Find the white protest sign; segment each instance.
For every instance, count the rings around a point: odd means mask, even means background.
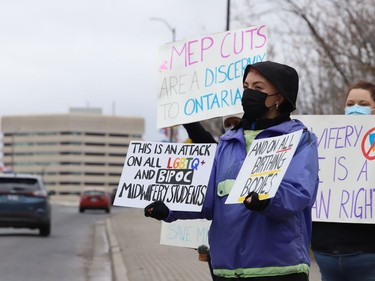
[[[301,130],[288,134],[270,138],[260,139],[256,139],[252,142],[251,146],[229,195],[225,203],[230,204],[242,203],[247,195],[252,191],[257,192],[260,200],[274,197],[279,185],[283,178],[300,140],[303,131]]]
[[[122,173],[116,194],[114,205],[132,207],[143,208],[152,202],[157,200],[161,200],[172,210],[200,211],[203,203],[212,166],[217,144],[192,144],[174,143],[154,142],[132,141],[129,146]]]
[[[247,65],[266,60],[267,50],[267,38],[265,25],[261,25],[204,36],[187,40],[174,42],[161,46],[159,52],[160,62],[157,95],[157,127],[160,128],[209,119],[215,117],[233,114],[242,112],[241,100],[243,88],[242,76]]]
[[[299,115],[292,117],[300,120],[312,131],[316,134],[318,141],[319,165],[319,177],[320,181],[316,200],[312,212],[313,220],[316,221],[371,223],[375,223],[375,115],[353,115],[349,116],[341,115]]]
[[[160,244],[183,247],[192,248],[197,248],[201,245],[208,245],[208,231],[212,222],[202,219],[196,219],[194,220],[179,220],[169,223],[162,222],[161,235],[160,240]]]

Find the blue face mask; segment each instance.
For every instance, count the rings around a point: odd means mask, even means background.
[[[345,115],[370,115],[372,111],[372,109],[370,107],[357,105],[352,105],[354,106],[347,106],[345,109]]]

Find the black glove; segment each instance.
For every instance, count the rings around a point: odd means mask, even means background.
[[[167,218],[169,214],[169,208],[165,205],[163,201],[156,201],[152,203],[145,207],[144,212],[145,216],[154,218],[158,220],[163,220]]]
[[[261,211],[265,210],[268,205],[269,205],[271,200],[270,199],[260,200],[258,194],[254,192],[250,192],[249,194],[243,202],[243,203],[247,209],[254,211]],[[247,201],[248,198],[251,198],[251,200],[249,204]]]

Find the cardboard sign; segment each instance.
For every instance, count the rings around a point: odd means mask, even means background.
[[[267,50],[267,44],[266,25],[261,25],[209,35],[187,40],[170,43],[162,46],[159,51],[160,61],[157,95],[157,127],[161,128],[233,114],[242,112],[241,100],[243,89],[242,76],[247,65],[266,60]]]
[[[283,178],[293,156],[302,134],[302,130],[292,133],[276,137],[261,139],[256,139],[252,142],[251,146],[242,166],[230,193],[225,203],[230,204],[242,203],[247,195],[253,191],[259,193],[259,199],[261,200],[274,197],[277,190]]]
[[[152,142],[132,141],[129,146],[127,155],[115,198],[114,205],[121,206],[144,208],[154,201],[161,200],[172,210],[200,211],[203,203],[212,166],[217,144],[193,144]]]
[[[320,180],[317,197],[312,213],[314,221],[346,222],[369,223],[375,223],[375,115],[353,115],[349,116],[341,115],[299,115],[292,117],[302,121],[309,129],[315,133],[318,139],[319,167],[319,178]]]
[[[175,246],[193,248],[197,248],[201,245],[208,245],[208,231],[212,222],[202,219],[196,219],[194,220],[178,220],[172,223],[168,223],[162,222],[161,235],[160,240],[160,244]]]

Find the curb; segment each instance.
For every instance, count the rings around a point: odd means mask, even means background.
[[[107,234],[109,242],[109,249],[111,257],[112,263],[112,272],[113,280],[116,281],[129,281],[127,274],[127,270],[123,261],[121,250],[119,246],[116,238],[113,232],[111,221],[108,217],[106,220],[106,226]]]

